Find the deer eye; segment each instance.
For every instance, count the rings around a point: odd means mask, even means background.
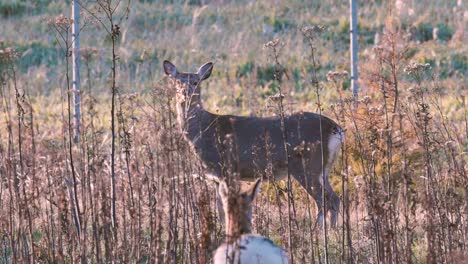
[[[194,81],[194,83],[193,83],[195,86],[198,85],[199,82],[198,81]]]

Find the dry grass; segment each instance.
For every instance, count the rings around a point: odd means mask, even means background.
[[[328,230],[326,245],[322,231],[314,227],[316,209],[310,198],[293,182],[289,191],[287,182],[274,182],[269,171],[257,173],[267,181],[254,207],[253,229],[287,249],[298,263],[321,263],[327,251],[328,263],[462,263],[466,254],[468,225],[467,131],[465,78],[466,66],[454,68],[467,57],[457,58],[466,49],[455,41],[418,43],[408,38],[400,26],[415,18],[399,16],[400,23],[384,21],[383,6],[365,7],[364,21],[380,21],[380,25],[364,22],[365,26],[384,26],[381,42],[373,48],[369,45],[362,49],[361,80],[361,97],[355,109],[344,73],[347,64],[341,44],[335,44],[340,35],[329,38],[327,34],[336,31],[330,18],[319,19],[311,8],[298,17],[303,4],[299,0],[290,6],[278,0],[278,11],[273,11],[266,2],[222,3],[214,2],[206,7],[178,4],[132,3],[128,20],[123,19],[117,53],[115,115],[111,115],[110,64],[111,45],[93,16],[85,15],[88,24],[83,30],[84,44],[100,43],[96,49],[89,49],[82,70],[82,140],[74,143],[70,134],[67,73],[63,49],[58,48],[56,63],[24,67],[27,50],[17,56],[13,50],[0,49],[0,62],[0,263],[100,263],[104,262],[143,263],[210,263],[212,252],[224,240],[222,228],[216,216],[215,188],[191,175],[204,173],[198,158],[193,155],[175,121],[173,90],[162,78],[161,60],[174,57],[182,69],[210,58],[216,61],[214,76],[201,86],[206,107],[214,112],[265,115],[277,114],[277,106],[268,99],[276,93],[279,84],[285,96],[283,114],[301,110],[317,111],[319,105],[324,114],[338,121],[347,131],[345,145],[331,180],[342,201],[338,229]],[[318,22],[330,26],[316,41],[318,67],[314,68],[307,56],[310,48],[297,27]],[[274,34],[287,44],[279,53],[279,61],[271,62],[262,47]],[[111,119],[115,120],[115,199],[111,194]],[[286,75],[280,83],[261,74],[277,62],[287,68]],[[296,25],[271,34],[262,31],[274,19],[282,21],[296,21]],[[55,31],[44,34],[21,34],[17,43],[27,42],[34,37],[53,40]],[[344,7],[326,4],[316,8],[320,14],[344,12]],[[66,7],[53,1],[49,6],[51,14]],[[2,37],[8,46],[14,33],[8,29]],[[312,70],[318,73],[318,87],[310,83]],[[11,27],[21,18],[1,19]],[[254,62],[253,69],[240,74],[249,62]],[[38,27],[45,27],[38,17],[31,15]],[[434,60],[435,65],[426,68],[427,59]],[[155,18],[155,24],[147,24],[146,17]],[[445,63],[452,65],[444,78]],[[434,56],[427,54],[427,48],[435,48]],[[286,214],[289,201],[294,210]],[[421,11],[421,6],[415,5],[415,12]],[[111,208],[115,201],[115,219]],[[157,11],[160,16],[149,16]]]

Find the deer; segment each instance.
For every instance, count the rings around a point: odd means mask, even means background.
[[[226,237],[224,243],[218,247],[214,253],[213,260],[213,264],[228,264],[226,263],[246,264],[250,263],[254,264],[288,264],[288,257],[284,250],[265,237],[251,233],[252,211],[252,205],[255,198],[260,191],[261,179],[258,179],[246,192],[240,192],[236,185],[228,185],[226,181],[221,180],[218,185],[218,192],[221,199],[226,221],[225,225]]]
[[[230,166],[232,171],[236,173],[242,181],[252,181],[259,172],[266,172],[270,167],[275,180],[282,180],[287,177],[294,178],[314,200],[318,209],[316,224],[322,228],[323,218],[330,211],[330,221],[332,227],[336,226],[337,216],[339,211],[340,199],[331,186],[328,177],[339,155],[340,149],[344,139],[344,130],[335,122],[326,116],[309,112],[300,112],[285,116],[283,126],[280,117],[276,116],[265,117],[226,115],[212,113],[204,109],[201,98],[201,83],[210,77],[213,69],[213,62],[204,63],[195,73],[179,72],[175,65],[166,59],[163,63],[164,73],[169,77],[177,91],[176,98],[177,121],[183,132],[185,138],[196,155],[203,165],[205,174],[221,178],[226,176],[226,168]],[[235,162],[228,162],[232,159],[233,151],[225,151],[222,144],[227,141],[231,142],[235,150]],[[322,189],[325,190],[325,205],[322,201]],[[270,155],[260,155],[257,153],[266,153]],[[287,140],[285,149],[284,138]]]

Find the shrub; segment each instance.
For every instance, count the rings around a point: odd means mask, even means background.
[[[247,62],[238,66],[237,67],[236,74],[236,78],[240,78],[248,76],[253,71],[254,67],[254,63],[250,61]]]
[[[8,1],[6,2],[0,2],[0,15],[5,18],[12,16],[22,15],[26,10],[26,6],[25,3],[17,1],[10,2]]]
[[[41,64],[45,64],[50,67],[51,66],[57,65],[57,53],[55,48],[45,45],[39,42],[33,42],[28,45],[18,47],[18,52],[21,58],[20,61],[20,68],[22,72],[26,72],[29,67],[36,66],[40,66]]]
[[[0,16],[7,18],[13,16],[21,16],[28,12],[28,15],[35,15],[40,14],[46,12],[50,12],[50,10],[46,10],[51,2],[57,2],[57,0],[9,0],[7,1],[0,1]]]
[[[438,32],[438,39],[443,41],[447,41],[451,39],[453,34],[453,29],[447,25],[442,23],[438,23],[440,24],[437,24]]]
[[[421,23],[416,26],[416,29],[414,38],[419,41],[422,42],[428,41],[433,39],[433,26],[429,23]]]
[[[466,54],[458,53],[460,54],[453,54],[450,58],[452,68],[457,71],[461,72],[461,73],[466,75],[468,73],[467,68],[468,59]]]
[[[262,66],[257,67],[257,84],[263,86],[268,82],[275,80],[275,71],[276,69],[274,65],[266,65],[268,66],[260,67]],[[281,80],[282,78],[283,73],[284,75],[285,70],[283,69],[284,70],[280,70],[279,73],[278,79]]]
[[[270,17],[266,16],[265,18],[264,16],[264,23],[269,26],[271,26],[274,33],[276,33],[296,27],[296,25],[293,21],[289,21],[289,20],[277,17]]]

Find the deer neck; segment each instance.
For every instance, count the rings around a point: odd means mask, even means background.
[[[232,214],[230,215],[226,215],[225,220],[226,218],[226,239],[228,243],[231,243],[238,239],[241,235],[251,233],[251,225],[249,219],[239,219],[239,215],[236,215]]]
[[[193,140],[197,137],[207,124],[211,120],[213,115],[204,109],[202,103],[200,93],[200,89],[198,86],[190,97],[186,98],[177,104],[178,122],[185,135],[191,140]]]

